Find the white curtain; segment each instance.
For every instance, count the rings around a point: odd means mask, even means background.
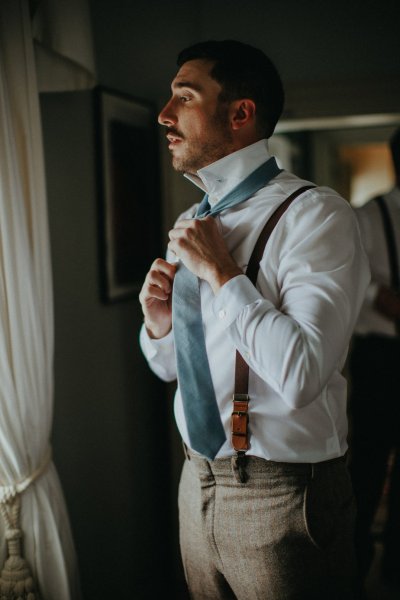
[[[6,520],[0,517],[0,570],[7,556],[6,529],[22,529],[23,553],[39,586],[42,600],[75,600],[80,598],[75,552],[65,503],[55,468],[49,457],[53,398],[53,302],[43,157],[37,84],[28,0],[1,0],[0,5],[0,503],[3,513],[19,500],[21,504],[19,523],[6,524]]]

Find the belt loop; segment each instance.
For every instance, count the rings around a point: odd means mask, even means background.
[[[311,463],[311,480],[313,480],[314,479],[316,474],[315,469],[315,464],[313,463]]]

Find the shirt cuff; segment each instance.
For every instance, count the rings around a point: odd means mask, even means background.
[[[148,334],[145,326],[143,324],[140,333],[140,344],[143,351],[145,355],[149,360],[153,359],[157,355],[162,355],[169,354],[173,345],[174,340],[172,330],[163,338],[155,339],[151,338]]]
[[[246,275],[238,275],[223,285],[213,300],[213,309],[214,315],[228,327],[232,324],[242,310],[247,306],[263,298],[260,293],[251,282]]]

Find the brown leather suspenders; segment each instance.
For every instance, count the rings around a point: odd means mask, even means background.
[[[248,392],[249,370],[249,366],[237,350],[236,354],[235,377],[235,387],[233,397],[233,409],[231,421],[231,439],[233,447],[239,454],[243,454],[249,449],[248,420],[249,422],[248,411],[249,397]],[[265,225],[258,239],[254,248],[247,267],[246,274],[255,286],[260,262],[263,255],[266,244],[273,230],[280,218],[296,197],[314,186],[308,185],[300,188],[290,195],[275,211]]]

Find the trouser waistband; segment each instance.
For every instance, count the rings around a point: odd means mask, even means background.
[[[319,470],[328,468],[336,464],[345,464],[347,460],[347,454],[324,461],[313,463],[281,462],[269,460],[249,454],[239,455],[211,460],[198,454],[193,452],[183,442],[183,448],[186,459],[194,464],[201,471],[208,470],[217,475],[223,473],[227,473],[230,468],[235,478],[242,483],[245,483],[252,472],[257,473],[284,473],[296,475],[302,475],[313,478]]]

